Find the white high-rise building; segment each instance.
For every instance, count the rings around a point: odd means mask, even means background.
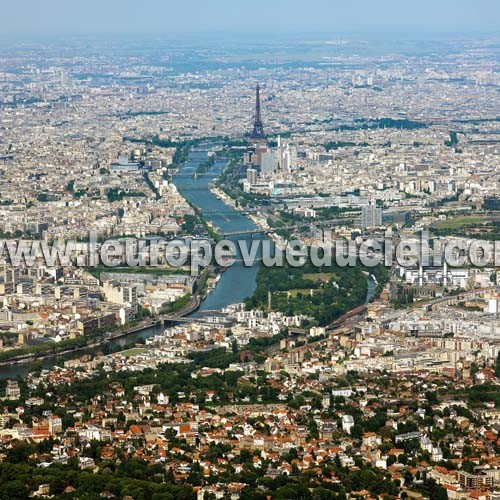
[[[295,148],[291,148],[288,144],[284,145],[279,137],[276,149],[269,149],[266,151],[261,153],[260,159],[261,173],[262,176],[270,176],[276,173],[283,174],[287,174],[291,173],[293,165],[297,157],[297,153]]]
[[[278,166],[278,157],[276,151],[267,151],[261,154],[261,174],[264,176],[270,176],[277,170]]]
[[[255,185],[257,182],[257,170],[252,168],[248,168],[247,171],[247,181],[250,186]]]
[[[368,228],[376,227],[382,225],[382,209],[377,207],[375,200],[371,200],[369,204],[362,207],[361,225],[363,229]]]

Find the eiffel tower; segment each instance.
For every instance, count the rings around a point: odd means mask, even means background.
[[[253,140],[266,140],[266,136],[264,130],[261,117],[260,92],[260,87],[257,83],[256,90],[256,102],[255,117],[253,131],[250,137]]]

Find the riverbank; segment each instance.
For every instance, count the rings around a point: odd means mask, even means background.
[[[110,341],[129,336],[135,333],[138,333],[159,324],[160,320],[149,319],[151,320],[144,320],[139,324],[122,331],[106,336],[99,340],[86,345],[40,355],[28,354],[11,358],[0,362],[0,367],[19,364],[31,363],[35,361],[52,359],[84,351],[98,348]]]
[[[164,320],[169,318],[167,317],[159,317],[147,318],[132,326],[126,327],[110,334],[105,334],[97,340],[85,345],[40,355],[29,354],[15,357],[0,362],[0,367],[32,363],[35,361],[43,361],[60,358],[70,355],[95,350],[108,343],[137,334],[154,327],[162,325]],[[200,307],[201,301],[200,296],[196,293],[185,307],[175,313],[175,317],[182,317],[191,315]]]

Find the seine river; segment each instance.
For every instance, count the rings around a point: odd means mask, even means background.
[[[199,165],[207,160],[208,153],[213,146],[207,145],[191,149],[187,160],[174,178],[174,183],[188,201],[200,209],[204,219],[211,222],[221,234],[228,233],[251,231],[258,229],[253,221],[219,199],[210,191],[209,186],[220,174],[225,165],[225,160],[216,161],[212,169],[202,175],[194,176],[195,172]],[[230,304],[241,302],[247,297],[252,295],[256,285],[256,277],[258,266],[246,267],[238,258],[236,262],[224,272],[215,289],[209,294],[197,313],[212,310],[218,310]],[[162,332],[162,327],[156,326],[122,338],[110,341],[111,345],[125,346],[139,339],[144,339]],[[10,378],[18,376],[26,376],[30,369],[31,362],[0,367],[0,379]],[[63,359],[68,359],[75,356],[73,353],[68,355],[46,360],[42,363],[44,368],[50,368]],[[258,235],[242,235],[232,236],[233,239],[249,239],[254,238],[265,239],[264,234]],[[368,282],[368,300],[374,294],[375,285],[369,277]]]
[[[199,208],[205,220],[210,221],[220,234],[237,232],[254,231],[258,229],[253,221],[219,199],[210,191],[209,186],[220,174],[226,163],[225,161],[216,161],[211,171],[194,178],[194,174],[199,164],[206,160],[208,148],[201,147],[192,151],[186,163],[180,170],[174,181],[176,185],[186,199]],[[210,293],[200,307],[199,312],[210,310],[219,310],[229,304],[240,302],[253,294],[255,287],[257,270],[258,266],[246,267],[241,260],[241,256],[237,255],[235,263],[224,272],[214,291]],[[249,246],[252,238],[266,238],[262,233],[258,235],[251,235],[245,234],[230,236],[233,240],[240,239],[250,240]]]

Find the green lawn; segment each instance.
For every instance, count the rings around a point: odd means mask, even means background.
[[[460,216],[458,217],[451,217],[445,220],[438,221],[434,225],[435,228],[439,230],[454,230],[463,228],[468,227],[472,225],[477,225],[487,223],[491,221],[487,217],[473,216]]]

